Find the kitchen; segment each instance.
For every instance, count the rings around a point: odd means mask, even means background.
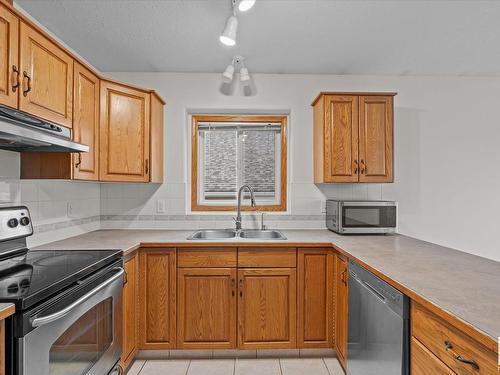
[[[0,136],[25,149],[0,150],[0,203],[2,208],[3,295],[6,374],[115,374],[280,373],[354,374],[497,374],[500,306],[498,241],[495,235],[500,175],[495,166],[499,160],[496,98],[500,84],[493,47],[471,42],[496,31],[494,17],[499,7],[491,1],[477,7],[471,2],[436,2],[425,33],[435,36],[435,46],[422,41],[414,14],[426,14],[426,2],[302,2],[258,1],[246,12],[230,1],[128,1],[117,8],[115,1],[20,0],[12,5],[0,0],[1,20],[12,29],[2,33],[2,66]],[[69,132],[68,147],[90,146],[87,153],[55,152],[36,145],[46,132],[27,142],[12,139],[13,117],[23,113]],[[398,338],[390,354],[381,352],[363,364],[355,336],[387,323]],[[367,29],[378,25],[399,49],[398,57],[380,40],[379,62],[363,58],[357,49],[375,42],[375,35],[365,41]],[[389,219],[383,226],[397,235],[337,234],[344,228],[366,233],[374,227],[350,228],[346,219],[361,219],[368,223],[371,214]],[[381,319],[376,298],[368,315],[356,311],[356,301],[378,294],[387,302]],[[235,47],[225,46],[218,38],[231,25],[232,5],[238,22]],[[272,54],[279,41],[288,51],[292,41],[312,58]],[[260,25],[282,16],[287,20],[288,37]],[[375,21],[354,32],[339,20],[345,14],[362,24],[372,14]],[[81,300],[79,306],[96,306],[83,315],[79,307],[50,322],[43,320]],[[61,267],[69,274],[55,303],[51,303]],[[388,33],[397,22],[415,49]],[[331,36],[355,32],[356,49]],[[309,31],[294,26],[301,18],[318,17]],[[252,189],[241,190],[241,221],[237,220],[238,189],[247,183]],[[54,280],[38,268],[43,262],[53,265]],[[56,327],[62,331],[50,343],[43,333]],[[18,221],[15,239],[6,227],[13,217]],[[384,287],[365,294],[358,284]],[[328,54],[320,46],[326,42],[339,49]],[[464,14],[481,24],[481,29],[464,22]],[[353,200],[369,206],[369,210],[353,209]],[[457,31],[452,37],[441,29],[445,15],[447,30]],[[27,343],[40,338],[46,343],[41,348]],[[98,295],[85,295],[101,285]],[[384,341],[383,329],[373,331]],[[399,370],[382,368],[386,362]],[[133,28],[140,19],[143,29]]]

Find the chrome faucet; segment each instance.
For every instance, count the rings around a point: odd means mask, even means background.
[[[249,185],[246,184],[241,186],[238,192],[237,210],[237,214],[236,218],[234,218],[236,226],[236,230],[241,230],[242,226],[241,207],[241,198],[243,190],[246,189],[250,192],[251,206],[251,207],[255,207],[256,205],[254,195],[254,189]]]

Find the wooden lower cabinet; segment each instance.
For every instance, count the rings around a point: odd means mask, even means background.
[[[412,300],[411,310],[412,354],[412,375],[428,374],[489,375],[498,374],[498,352],[486,346],[481,342],[477,341],[456,327],[452,321],[438,316],[432,311]]]
[[[223,349],[236,348],[236,311],[236,284],[237,272],[235,268],[183,268],[178,270],[178,329],[177,348],[182,349],[200,349],[204,348],[217,349]]]
[[[338,359],[343,368],[346,368],[347,351],[348,329],[348,264],[346,258],[337,254],[335,257],[336,292],[336,311],[335,318],[336,322],[335,331],[335,347]]]
[[[334,273],[334,263],[335,257],[331,249],[305,249],[298,249],[298,279],[297,283],[298,313],[298,321],[297,344],[298,348],[329,348],[333,347],[334,319],[334,288],[335,284]]]
[[[271,348],[275,349],[296,347],[296,270],[292,268],[260,268],[256,269],[238,269],[238,291],[239,349]]]
[[[125,274],[125,281],[123,289],[123,338],[121,362],[123,367],[126,368],[130,365],[136,354],[138,349],[138,341],[139,295],[139,256],[136,252],[133,256],[125,260],[124,266]]]
[[[145,248],[141,249],[139,261],[140,271],[140,280],[139,284],[140,296],[140,318],[139,349],[152,350],[156,349],[161,350],[175,348],[176,338],[176,248]]]
[[[455,375],[455,373],[445,365],[422,344],[413,337],[411,340],[411,351],[410,349],[411,357],[410,361],[411,365],[411,375]]]

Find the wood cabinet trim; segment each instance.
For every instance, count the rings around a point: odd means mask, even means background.
[[[237,340],[237,298],[236,287],[237,272],[235,268],[178,268],[178,324],[177,347],[180,349],[227,349],[236,348]],[[211,279],[209,278],[224,278],[228,279],[227,293],[227,303],[218,299],[212,300],[216,295],[216,291],[212,289],[210,293],[204,293],[206,290],[202,292],[197,299],[203,306],[193,306],[204,312],[197,311],[198,314],[191,319],[187,316],[188,312],[187,305],[187,277]],[[197,336],[198,340],[189,340],[186,336],[186,326],[190,324],[190,329],[197,329],[202,330],[207,328],[205,324],[210,326],[208,334],[216,336],[222,334],[227,334],[226,339],[209,340],[200,336],[207,333],[198,332]],[[215,325],[214,322],[208,322],[203,317],[208,314],[211,319],[219,319]],[[212,298],[209,302],[209,306],[206,305],[204,298]],[[224,329],[218,325],[222,323],[228,325]]]
[[[100,170],[99,177],[100,181],[121,182],[125,181],[132,182],[149,182],[150,170],[150,147],[150,95],[139,91],[104,81],[101,81],[100,90],[100,99],[101,103],[100,108],[100,161],[99,166]],[[135,155],[140,157],[141,173],[131,173],[124,171],[109,171],[109,157],[116,157],[110,149],[110,129],[111,123],[110,98],[110,94],[115,94],[121,96],[139,100],[141,107],[141,132],[142,154]]]
[[[72,128],[73,115],[72,111],[73,107],[73,58],[58,44],[54,43],[42,33],[32,27],[25,22],[21,22],[19,30],[19,63],[21,72],[26,71],[31,80],[31,89],[26,96],[21,93],[19,96],[19,109],[69,128]],[[64,76],[51,77],[50,82],[54,82],[56,78],[63,79],[65,91],[62,106],[61,112],[41,102],[33,102],[33,98],[41,97],[46,99],[46,95],[41,93],[37,94],[38,86],[38,76],[36,76],[32,59],[32,47],[35,46],[48,54],[53,58],[61,63],[64,68]],[[24,91],[24,79],[21,79],[20,91]]]
[[[279,267],[290,268],[295,268],[297,264],[297,252],[296,248],[283,248],[278,252],[273,249],[267,249],[264,247],[251,248],[238,248],[238,268],[275,268]]]
[[[137,253],[125,260],[124,264],[124,268],[126,272],[126,284],[124,285],[123,296],[123,351],[121,361],[124,368],[126,368],[130,365],[138,351],[138,337],[139,331],[138,326],[140,314],[139,303],[139,257]],[[129,336],[131,329],[133,335],[132,342],[129,342]],[[132,308],[128,305],[131,303],[130,298],[133,304]]]
[[[4,87],[0,86],[0,104],[1,104],[17,108],[18,104],[18,98],[19,90],[21,90],[20,81],[20,76],[22,72],[16,74],[13,70],[14,65],[20,72],[19,61],[19,18],[11,11],[9,6],[4,5],[0,2],[0,22],[4,23],[6,33],[1,35],[6,38],[7,47],[0,50],[8,54],[5,56],[0,56],[0,60],[5,57],[6,65],[4,68],[6,69],[3,79],[5,85]],[[13,84],[16,80],[19,86],[14,93],[13,89]],[[2,66],[0,66],[0,71],[2,70]],[[3,45],[4,41],[0,40]]]
[[[293,268],[260,268],[258,269],[238,269],[238,276],[239,292],[238,301],[238,347],[241,349],[258,349],[271,348],[273,349],[296,348],[296,270]],[[288,336],[281,341],[276,338],[267,338],[262,336],[270,334],[266,329],[271,329],[261,322],[260,327],[260,332],[261,340],[251,340],[246,338],[246,331],[249,330],[249,321],[246,321],[245,309],[247,301],[253,299],[247,297],[247,277],[287,277],[288,294],[287,301],[287,314],[288,321],[285,335]],[[251,318],[254,324],[259,324],[256,319],[266,320],[265,314],[267,310],[274,310],[267,305],[263,300],[259,304],[261,310],[259,313],[252,314]],[[262,289],[260,293],[261,298],[266,298],[268,297]],[[277,298],[271,298],[271,303],[277,301]]]
[[[337,91],[339,92],[333,91],[321,91],[315,98],[311,104],[311,106],[315,106],[320,99],[324,96],[331,95],[336,95],[347,96],[351,95],[358,96],[391,96],[393,97],[397,95],[397,92],[351,92],[345,91],[347,92]]]
[[[189,248],[178,248],[177,263],[178,268],[198,268],[203,267],[208,268],[212,267],[219,268],[235,268],[237,265],[237,248],[220,248],[216,247],[196,248]]]
[[[300,348],[331,348],[334,344],[334,333],[335,313],[334,309],[335,283],[335,273],[334,269],[335,255],[331,249],[316,249],[298,248],[297,275],[297,296],[298,300],[297,345]],[[324,269],[310,269],[308,263],[308,257],[315,258],[322,258],[323,265]],[[305,330],[316,330],[315,334],[319,335],[320,330],[322,337],[317,336],[313,338],[309,338]],[[310,278],[316,287],[312,289],[308,289],[308,282]],[[324,286],[324,290],[320,288]],[[322,305],[323,309],[319,309]]]
[[[99,178],[99,157],[100,149],[99,145],[100,125],[100,82],[98,77],[89,70],[77,62],[74,63],[73,104],[73,140],[80,143],[82,142],[79,132],[84,124],[80,124],[80,115],[81,111],[79,78],[81,77],[94,86],[94,108],[93,147],[88,154],[72,154],[73,163],[72,164],[73,178],[76,179],[97,181]],[[83,169],[82,164],[85,160],[93,157],[93,169]]]
[[[385,183],[389,182],[393,182],[394,144],[393,107],[393,101],[391,96],[359,96],[359,159],[361,171],[359,175],[359,182]],[[382,131],[384,135],[378,135],[384,139],[384,146],[382,150],[375,150],[375,153],[383,153],[379,158],[384,166],[384,172],[372,173],[374,167],[369,160],[369,153],[370,143],[369,131],[366,119],[367,114],[365,109],[368,104],[382,104],[385,110],[384,117],[385,119]]]
[[[144,248],[140,252],[139,264],[140,274],[140,320],[139,349],[150,350],[162,350],[175,348],[176,343],[176,297],[177,291],[176,284],[177,280],[176,259],[176,248],[170,248],[154,249]],[[168,273],[168,283],[169,287],[165,291],[167,296],[161,300],[168,305],[168,309],[165,313],[164,317],[155,316],[156,319],[164,319],[165,317],[169,320],[167,326],[163,327],[166,331],[161,333],[168,338],[164,341],[149,341],[146,336],[150,322],[147,309],[147,273],[146,265],[148,255],[164,256],[168,257],[167,263]],[[160,322],[160,324],[165,324],[165,322]]]
[[[274,205],[258,205],[254,208],[247,205],[242,205],[241,211],[267,211],[274,212],[287,210],[288,170],[288,137],[287,133],[288,121],[288,117],[281,115],[193,115],[191,127],[191,211],[235,211],[237,206],[229,205],[204,205],[198,203],[198,124],[201,122],[243,122],[247,123],[260,122],[277,122],[281,123],[281,152],[280,169],[281,173],[280,186],[281,191],[279,203]]]
[[[464,333],[459,330],[450,323],[440,318],[417,303],[411,303],[411,334],[441,361],[454,371],[460,374],[491,374],[498,369],[497,364],[498,357],[496,352],[491,351],[480,343],[472,339]],[[455,353],[462,355],[465,358],[474,360],[479,366],[478,370],[473,369],[469,364],[461,363],[454,358]],[[449,342],[452,347],[450,351],[446,347],[446,342]]]

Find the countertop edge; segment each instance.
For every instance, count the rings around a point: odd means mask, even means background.
[[[15,313],[15,305],[11,303],[0,303],[0,320],[3,320],[7,318]]]

